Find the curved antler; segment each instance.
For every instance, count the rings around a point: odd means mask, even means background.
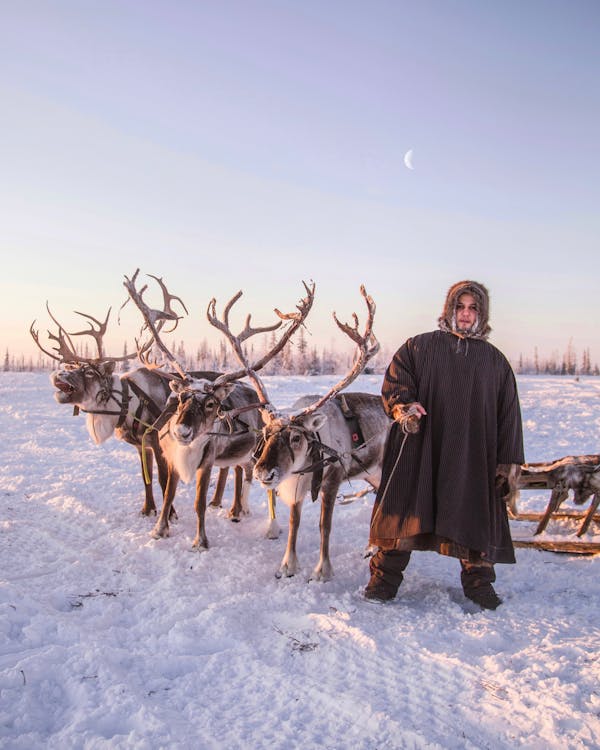
[[[187,315],[187,310],[180,298],[169,293],[161,278],[148,274],[159,283],[163,292],[163,310],[158,310],[150,308],[143,299],[143,295],[147,288],[145,284],[139,291],[135,285],[139,271],[138,267],[130,280],[126,275],[123,284],[127,290],[130,298],[139,309],[145,322],[142,331],[146,329],[150,332],[151,336],[149,341],[142,343],[136,338],[137,355],[142,363],[150,369],[157,369],[163,366],[165,362],[158,363],[151,360],[151,349],[154,344],[162,351],[169,363],[178,373],[182,379],[186,379],[185,370],[174,355],[164,343],[160,337],[160,333],[166,321],[175,321],[174,326],[171,331],[175,329],[182,316],[178,316],[171,306],[171,300],[180,301]]]
[[[111,313],[111,308],[109,307],[106,317],[103,323],[92,316],[82,312],[74,311],[77,314],[88,319],[89,329],[76,332],[69,332],[68,336],[75,336],[88,335],[93,337],[96,343],[98,354],[98,359],[104,359],[103,344],[103,337],[106,333],[108,321]],[[94,323],[99,327],[94,328]]]
[[[51,319],[58,326],[58,330],[57,334],[53,334],[50,330],[47,330],[48,338],[58,343],[58,346],[53,348],[54,353],[43,347],[40,341],[39,335],[39,331],[34,328],[36,320],[34,320],[31,325],[29,330],[32,337],[40,350],[48,356],[57,361],[65,363],[70,363],[78,361],[78,356],[72,343],[69,338],[69,336],[62,326],[58,322],[50,310],[48,302],[46,300],[46,308]]]
[[[313,304],[315,286],[314,282],[309,286],[303,281],[307,294],[297,305],[297,312],[282,313],[276,307],[274,311],[280,319],[276,324],[259,328],[252,328],[250,324],[251,316],[247,316],[245,326],[242,332],[236,336],[231,330],[228,316],[233,305],[243,296],[241,291],[232,297],[225,307],[222,320],[218,319],[216,312],[216,298],[212,299],[208,305],[207,316],[210,323],[224,334],[230,343],[235,354],[243,369],[222,375],[214,383],[219,384],[233,381],[247,375],[255,387],[261,403],[265,408],[270,402],[264,384],[256,372],[261,369],[282,350],[293,334],[304,322]],[[277,342],[257,362],[250,364],[242,346],[243,341],[256,334],[273,331],[280,328],[284,320],[291,322]]]
[[[151,274],[147,275],[154,279],[155,279],[161,288],[163,295],[163,312],[166,313],[165,318],[174,320],[173,328],[163,332],[168,333],[174,332],[182,316],[177,316],[171,305],[171,301],[175,300],[179,302],[183,308],[186,314],[189,314],[185,304],[179,296],[173,295],[169,292],[163,281],[162,277],[158,277]],[[167,316],[173,316],[170,318]]]
[[[350,372],[314,403],[308,406],[292,417],[292,420],[297,417],[311,414],[322,406],[339,392],[348,386],[362,371],[370,359],[379,351],[380,345],[375,336],[372,329],[376,307],[372,297],[367,294],[364,285],[360,285],[360,292],[366,302],[368,313],[364,334],[360,334],[358,328],[358,318],[355,312],[351,315],[354,321],[354,326],[340,322],[334,312],[333,317],[338,327],[356,343],[358,348],[358,354]]]
[[[96,364],[101,361],[108,362],[118,362],[131,359],[136,356],[135,352],[117,357],[105,355],[103,348],[103,338],[106,332],[111,309],[109,308],[105,320],[101,322],[92,316],[78,311],[73,311],[77,314],[88,319],[90,328],[85,330],[74,332],[67,332],[51,311],[47,301],[46,306],[48,314],[58,329],[57,334],[47,331],[48,337],[57,342],[58,346],[53,348],[57,354],[53,354],[42,346],[39,339],[39,332],[34,329],[35,321],[30,325],[30,333],[40,349],[54,360],[64,363],[81,363]],[[71,337],[89,335],[95,340],[98,353],[97,357],[85,357],[78,354]],[[93,327],[95,322],[97,328]]]

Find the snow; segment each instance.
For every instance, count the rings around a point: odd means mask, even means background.
[[[54,402],[47,374],[0,373],[1,616],[0,621],[0,747],[15,750],[86,748],[315,748],[365,750],[400,748],[600,748],[600,558],[518,549],[516,566],[497,566],[497,588],[505,603],[495,612],[481,611],[465,600],[460,587],[458,561],[429,553],[414,553],[397,600],[384,606],[365,602],[359,595],[369,576],[364,554],[373,494],[337,507],[334,513],[331,552],[336,577],[325,584],[305,581],[318,557],[318,505],[306,501],[297,545],[304,574],[278,581],[274,576],[285,547],[285,533],[276,541],[264,539],[267,522],[266,495],[255,482],[250,495],[251,514],[236,525],[226,518],[226,508],[208,513],[207,528],[211,549],[203,553],[190,551],[195,529],[192,486],[182,484],[175,502],[180,516],[169,539],[153,540],[149,534],[155,521],[139,515],[143,495],[136,451],[114,439],[95,447],[87,434],[83,418]],[[519,381],[529,462],[600,451],[600,378],[523,377]],[[332,378],[271,377],[264,380],[278,408],[288,406],[300,394],[323,392]],[[543,510],[548,493],[522,493],[521,509]],[[381,376],[362,375],[354,389],[379,392]],[[573,534],[573,521],[552,521],[549,533]],[[280,525],[285,528],[288,509],[281,502],[277,508]]]

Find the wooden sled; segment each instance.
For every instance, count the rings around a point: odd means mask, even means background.
[[[522,465],[517,490],[550,489],[551,493],[545,513],[518,513],[514,502],[508,504],[512,511],[511,516],[514,520],[539,522],[532,537],[540,535],[546,528],[551,519],[582,519],[582,523],[576,533],[577,539],[555,541],[539,539],[513,540],[514,547],[531,547],[550,551],[580,554],[594,554],[600,552],[600,543],[581,539],[592,522],[600,523],[600,515],[595,513],[600,503],[600,455],[586,455],[582,456],[567,456],[548,463],[531,463]],[[574,511],[559,511],[559,507],[572,490],[575,505],[582,505],[591,497],[592,501],[586,513]]]

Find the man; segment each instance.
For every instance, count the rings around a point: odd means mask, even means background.
[[[448,292],[438,330],[411,337],[396,353],[385,374],[382,395],[385,411],[395,420],[386,445],[381,483],[371,518],[370,544],[379,548],[370,561],[371,578],[364,592],[365,598],[382,602],[395,598],[412,550],[431,550],[460,559],[461,581],[465,595],[485,609],[495,609],[501,602],[492,585],[495,580],[494,563],[515,563],[504,497],[514,485],[524,458],[520,407],[514,375],[508,361],[487,339],[490,332],[488,290],[480,283],[467,280],[454,284]]]

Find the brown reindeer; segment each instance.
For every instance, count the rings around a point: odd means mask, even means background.
[[[268,403],[266,391],[257,376],[251,379],[266,407],[261,410],[264,423],[263,439],[253,474],[266,489],[277,490],[278,495],[290,508],[288,540],[277,576],[293,576],[299,569],[296,544],[304,498],[310,492],[313,500],[321,495],[320,532],[321,536],[319,560],[311,575],[314,580],[329,580],[334,575],[328,551],[334,505],[340,485],[346,479],[365,479],[376,489],[380,484],[383,450],[390,423],[378,395],[351,392],[337,395],[354,380],[380,347],[372,332],[375,304],[361,287],[368,309],[368,318],[363,335],[359,334],[357,317],[354,313],[354,326],[340,323],[334,313],[334,319],[339,328],[357,344],[358,355],[350,372],[323,396],[306,396],[297,401],[289,412],[277,413]]]
[[[192,546],[199,550],[208,549],[208,541],[205,528],[206,495],[212,467],[236,466],[236,487],[239,491],[239,501],[235,513],[248,512],[247,498],[252,477],[252,458],[261,426],[258,410],[260,403],[254,390],[247,385],[236,382],[247,373],[242,369],[220,375],[215,381],[187,376],[180,381],[173,381],[171,385],[173,392],[162,419],[167,424],[161,432],[161,445],[168,464],[168,479],[162,510],[153,531],[155,538],[169,536],[169,512],[179,479],[189,483],[196,477],[195,509],[197,516],[197,532]],[[290,323],[278,341],[253,367],[259,369],[280,352],[306,317],[313,303],[315,289],[305,285],[308,295],[298,306],[298,312],[285,314],[275,310],[280,319],[276,324],[260,328],[252,328],[248,315],[244,330],[235,338],[240,344],[256,334],[277,330],[285,320]],[[173,363],[174,357],[163,345],[157,332],[153,330],[153,322],[134,283],[127,281],[126,285],[131,297],[138,306],[154,339],[168,359]],[[232,307],[241,295],[240,291],[226,306],[222,322],[215,317],[215,299],[210,302],[208,316],[211,323],[230,332],[228,317]],[[274,514],[272,513],[271,535],[273,534]]]

